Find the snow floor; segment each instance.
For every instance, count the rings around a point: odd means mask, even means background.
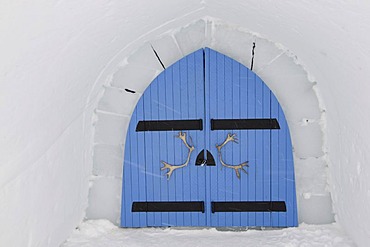
[[[302,224],[296,228],[288,228],[275,230],[246,230],[242,231],[224,230],[218,230],[214,228],[199,229],[179,228],[155,228],[125,229],[117,227],[107,220],[89,220],[81,224],[61,247],[95,247],[106,246],[113,247],[124,246],[135,247],[139,246],[162,247],[172,246],[179,247],[186,247],[190,246],[195,247],[199,246],[203,247],[207,246],[216,247],[220,246],[225,247],[230,246],[234,247],[245,246],[299,246],[303,247],[308,246],[333,246],[337,247],[352,246],[356,246],[345,234],[342,230],[339,225],[335,223],[327,225],[314,225]]]

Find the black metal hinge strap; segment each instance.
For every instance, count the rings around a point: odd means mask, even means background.
[[[280,129],[280,126],[276,118],[272,118],[274,119],[211,119],[211,130],[232,130],[251,129]]]
[[[219,212],[286,212],[286,205],[284,201],[246,201],[242,202],[211,202],[211,205],[212,213]]]
[[[132,205],[132,212],[200,212],[204,213],[205,211],[204,206],[204,202],[202,201],[190,201],[186,202],[133,202]]]
[[[197,119],[199,120],[161,120],[143,121],[139,121],[136,127],[136,132],[143,131],[164,131],[185,130],[203,130],[203,123],[202,119]]]

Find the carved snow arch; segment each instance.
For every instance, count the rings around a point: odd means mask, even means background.
[[[110,212],[100,215],[117,223],[120,216],[121,167],[126,133],[132,112],[143,91],[162,70],[176,61],[200,48],[207,46],[232,58],[249,68],[252,60],[251,50],[254,42],[256,44],[253,71],[260,76],[277,97],[284,111],[291,133],[294,156],[297,186],[298,211],[301,216],[300,221],[309,222],[300,211],[305,209],[306,202],[303,198],[304,193],[322,192],[325,203],[321,203],[325,211],[331,210],[331,203],[330,194],[325,191],[326,181],[325,169],[326,165],[323,147],[323,132],[320,123],[324,110],[320,106],[316,93],[315,82],[310,81],[306,72],[291,52],[283,47],[242,29],[231,26],[223,22],[205,18],[192,23],[182,28],[165,33],[155,40],[150,40],[130,54],[116,59],[121,61],[111,66],[108,73],[104,75],[106,82],[97,109],[96,129],[94,143],[94,175],[98,175],[93,179],[90,194],[90,207],[87,212],[87,217],[98,218],[100,213],[96,210],[102,206],[93,206],[100,203],[97,194],[104,194],[102,188],[107,186],[117,192],[105,197],[111,206],[106,210]],[[304,185],[305,174],[311,164],[322,170],[324,175],[320,178],[312,178],[317,186],[308,187]],[[307,141],[316,145],[305,145],[308,138],[313,140]]]

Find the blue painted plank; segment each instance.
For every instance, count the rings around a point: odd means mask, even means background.
[[[131,131],[131,136],[130,153],[129,151],[131,157],[129,165],[131,172],[131,180],[130,178],[131,183],[126,185],[131,186],[131,201],[141,201],[146,200],[146,193],[141,184],[146,181],[140,181],[144,178],[145,174],[142,174],[142,170],[145,170],[145,164],[139,162],[139,153],[143,149],[138,150],[138,135]],[[145,224],[146,217],[145,213],[132,214],[133,223],[132,226],[135,227],[139,227]],[[140,112],[138,109],[133,117],[137,119]],[[131,211],[131,202],[128,206]],[[134,128],[136,126],[131,126]]]
[[[174,87],[173,72],[173,66],[165,70],[166,71],[165,75],[166,81],[165,89],[161,89],[166,91],[166,97],[167,119],[172,120],[179,119],[179,112],[175,109],[174,105],[174,101],[176,97],[173,87]],[[166,133],[167,146],[167,150],[173,150],[168,152],[167,153],[166,162],[175,162],[175,151],[177,148],[178,142],[174,139],[175,134],[174,132]],[[167,180],[166,175],[165,176],[166,171],[162,171],[161,175],[162,175],[163,179],[167,185],[168,189],[168,201],[176,201],[175,193],[176,189],[174,179]],[[170,212],[168,218],[169,222],[165,224],[172,226],[176,226],[177,222],[176,213]]]
[[[224,99],[225,111],[223,114],[223,118],[227,119],[231,119],[233,116],[232,112],[233,102],[234,101],[232,93],[233,93],[233,86],[234,80],[233,82],[232,65],[232,59],[228,58],[229,57],[224,56],[224,77],[221,81],[224,87]],[[233,181],[234,175],[228,176],[226,172],[224,174],[225,183],[224,187],[225,191],[225,201],[232,201],[233,197],[234,190],[233,185]],[[226,146],[225,153],[225,160],[232,165],[236,165],[232,162],[233,160],[233,151],[236,145],[238,144],[234,143],[230,143]],[[233,213],[225,213],[225,226],[232,226]],[[232,169],[226,169],[232,172]]]
[[[271,138],[271,130],[267,131],[263,131],[263,158],[263,162],[262,166],[264,171],[263,174],[263,201],[272,201],[271,194]],[[270,104],[271,92],[265,84],[263,84],[263,118],[271,118],[271,109]],[[264,221],[263,226],[271,226],[271,213],[267,211],[264,215]]]
[[[160,181],[161,177],[160,166],[161,166],[160,159],[161,161],[160,152],[160,144],[159,137],[160,133],[156,131],[151,132],[146,133],[152,136],[152,140],[152,174],[151,174],[153,182],[153,195],[154,201],[161,201],[161,183]],[[163,75],[162,73],[161,75],[157,77],[156,82],[151,85],[151,119],[159,119],[159,112],[160,108],[159,101],[159,86],[160,80]],[[156,226],[161,225],[162,221],[162,213],[152,213],[154,216],[154,225]]]
[[[263,192],[264,185],[263,176],[265,172],[264,168],[263,153],[263,132],[267,132],[264,130],[256,130],[255,133],[255,142],[256,150],[255,148],[256,156],[255,164],[256,178],[256,201],[263,201]],[[263,113],[263,105],[262,107],[263,99],[263,82],[257,77],[255,77],[255,118],[259,119],[264,118]],[[256,226],[264,226],[264,212],[256,212]]]
[[[211,67],[211,56],[214,56],[214,54],[211,55],[211,51],[208,47],[204,51],[204,59],[203,63],[204,69],[204,105],[205,103],[204,112],[204,140],[205,150],[209,150],[213,155],[214,158],[217,165],[216,167],[203,167],[205,171],[205,190],[206,188],[205,209],[206,225],[209,226],[213,225],[216,219],[211,212],[210,202],[211,202],[215,195],[214,196],[215,191],[214,191],[212,186],[215,182],[214,177],[215,172],[213,168],[218,169],[219,162],[218,162],[214,144],[211,144],[211,137],[210,122],[211,116],[216,109],[210,107],[211,105],[216,103],[216,99],[210,95],[214,95],[213,89],[214,91],[215,87],[211,87],[211,81],[213,82],[215,78],[215,73],[214,68]]]
[[[146,170],[146,178],[147,184],[146,189],[147,197],[147,201],[155,201],[154,194],[154,180],[153,180],[155,169],[153,162],[151,162],[153,159],[153,151],[151,148],[147,148],[148,146],[151,147],[153,144],[153,138],[151,132],[145,132],[144,135],[145,150]],[[152,86],[157,83],[157,80],[155,79],[152,84],[148,87],[143,96],[144,98],[144,120],[148,120],[153,119],[152,116]],[[147,215],[147,226],[155,226],[154,213],[148,212]]]
[[[240,118],[240,101],[241,97],[240,92],[240,64],[234,60],[232,63],[232,82],[233,80],[232,87],[232,106],[230,106],[232,115],[231,116],[232,119],[236,119]],[[231,176],[232,184],[232,197],[229,201],[241,201],[241,183],[239,179],[234,175]],[[234,145],[232,152],[232,164],[236,164],[244,162],[241,158],[241,146],[241,144]],[[241,221],[241,213],[236,212],[232,214],[232,226],[242,226]],[[242,132],[243,131],[237,130],[232,132],[235,133],[239,138]]]
[[[225,57],[217,52],[216,54],[216,67],[217,71],[216,80],[216,87],[217,95],[216,93],[217,101],[217,118],[224,118],[225,112],[226,111],[225,104],[225,86],[224,82],[225,78]],[[227,173],[230,172],[228,169],[223,168],[223,170],[217,173],[217,193],[218,191],[217,200],[220,201],[226,201],[226,181],[225,181]],[[226,213],[222,212],[216,214],[218,217],[218,226],[226,226]],[[226,131],[217,131],[219,143],[220,141],[221,143],[224,137],[225,139]],[[225,146],[225,150],[223,150],[223,154],[226,155],[229,145]],[[226,161],[226,156],[225,159]]]
[[[131,133],[136,133],[136,138],[132,139],[135,143],[131,142],[131,145],[135,146],[136,152],[136,159],[138,163],[138,169],[139,167],[138,176],[138,184],[139,190],[138,188],[139,197],[138,201],[147,201],[146,190],[146,174],[145,155],[145,151],[142,147],[142,145],[145,141],[145,133],[139,133],[134,131],[136,123],[140,120],[144,119],[143,100],[140,100],[137,105],[135,110],[136,114],[136,120],[132,126],[133,128]],[[139,216],[139,224],[138,226],[142,227],[147,225],[147,215],[145,212],[141,212],[136,214],[140,215]]]
[[[208,49],[207,51],[208,53],[206,58],[207,58],[206,76],[206,80],[208,88],[206,88],[208,94],[206,94],[206,99],[209,99],[209,108],[207,108],[209,113],[206,120],[207,124],[211,118],[217,118],[217,105],[219,100],[217,98],[217,74],[216,59],[217,61],[216,53],[213,51]],[[213,226],[219,226],[218,214],[210,213],[210,209],[209,205],[211,201],[218,201],[218,172],[221,168],[221,165],[217,157],[216,163],[216,167],[207,167],[207,172],[209,172],[209,178],[208,191],[210,196],[207,201],[208,209],[208,215],[209,220],[207,221],[208,225]],[[210,131],[208,139],[208,144],[207,148],[212,154],[216,154],[217,152],[215,145],[220,142],[217,138],[217,133]]]
[[[188,63],[188,74],[189,84],[188,97],[188,101],[191,102],[191,107],[189,113],[189,118],[193,119],[204,118],[204,97],[204,79],[203,74],[204,70],[203,65],[203,50],[198,50],[194,55]],[[200,151],[205,147],[204,138],[204,131],[191,131],[192,140],[195,150],[190,162],[189,166],[191,167],[190,184],[191,190],[191,200],[196,201],[205,201],[205,167],[194,167],[196,157]],[[191,213],[191,224],[195,226],[204,226],[206,225],[204,213]]]
[[[251,169],[249,169],[249,175],[248,173],[249,180],[248,189],[249,187],[248,194],[248,201],[256,201],[256,171],[258,168],[258,163],[256,163],[256,130],[248,130],[248,140],[247,144],[248,152],[248,159],[251,165]],[[248,75],[247,96],[248,100],[247,103],[248,105],[247,110],[249,119],[256,119],[256,112],[255,108],[256,100],[255,96],[256,92],[255,93],[256,87],[256,82],[255,84],[256,77],[254,73],[248,70]],[[249,226],[256,226],[256,213],[252,211],[249,215]]]
[[[279,153],[279,131],[281,130],[272,130],[271,133],[271,200],[274,201],[279,201],[279,168],[280,164]],[[277,103],[273,94],[271,94],[270,102],[271,106],[271,116],[272,118],[276,118],[278,119],[279,110],[279,106]],[[279,212],[272,212],[271,215],[271,226],[274,227],[279,227]]]
[[[167,142],[168,133],[164,132],[159,132],[159,160],[157,161],[158,171],[158,177],[160,188],[160,196],[159,201],[169,201],[169,193],[168,182],[166,178],[160,170],[160,166],[164,166],[160,162],[160,160],[169,161],[169,156],[168,154],[173,152],[173,145],[171,149]],[[172,106],[172,102],[167,100],[169,99],[166,96],[166,89],[167,85],[166,76],[167,72],[165,69],[165,72],[158,76],[158,103],[159,107],[158,112],[158,119],[168,119],[168,106]],[[161,215],[161,220],[159,224],[165,226],[170,226],[171,224],[169,218],[169,212],[157,213]]]
[[[132,195],[131,170],[131,145],[130,145],[132,137],[131,135],[132,131],[128,131],[125,148],[125,154],[123,172],[123,176],[122,205],[123,211],[121,214],[121,226],[126,227],[132,227],[133,225],[132,219],[132,215],[130,211],[130,207],[132,200],[131,193]],[[132,129],[132,126],[129,126],[129,130]],[[136,116],[133,115],[134,119]]]
[[[250,159],[248,151],[248,131],[240,131],[238,138],[239,140],[239,145],[241,150],[240,157],[240,162],[249,161],[248,175],[241,178],[237,180],[240,184],[241,201],[249,201],[249,192],[248,194],[250,176],[249,176],[251,169],[255,169],[253,162]],[[241,94],[240,101],[240,113],[239,117],[243,119],[248,119],[248,82],[249,84],[248,77],[248,69],[244,66],[240,65],[240,96]],[[249,218],[250,212],[242,212],[241,215],[241,226],[249,226]]]
[[[189,113],[190,109],[193,105],[194,101],[189,101],[188,94],[188,85],[194,82],[188,81],[188,62],[195,54],[191,54],[184,59],[180,61],[180,79],[181,101],[181,107],[182,119],[189,119]],[[182,200],[187,201],[191,200],[190,176],[192,165],[189,164],[187,167],[185,167],[177,171],[182,173],[182,191],[183,195]],[[187,226],[191,225],[191,212],[183,212],[183,226]],[[182,144],[183,149],[182,160],[183,158],[182,164],[189,150]],[[187,137],[188,141],[190,136],[192,131],[187,131]]]
[[[182,119],[181,104],[181,95],[180,72],[180,66],[179,62],[172,66],[173,70],[173,80],[174,102],[174,107],[176,114],[176,119]],[[182,175],[181,171],[175,171],[172,175],[170,179],[171,185],[173,182],[173,187],[175,188],[175,192],[174,197],[175,201],[183,201],[182,194]],[[174,164],[181,164],[183,157],[183,147],[180,139],[175,138],[175,146],[174,155],[175,153],[174,160]],[[172,213],[176,215],[176,226],[183,226],[183,213]],[[173,131],[173,135],[175,136],[178,134]]]

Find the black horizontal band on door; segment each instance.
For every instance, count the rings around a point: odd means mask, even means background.
[[[257,130],[260,129],[280,129],[280,126],[276,118],[272,118],[274,119],[211,119],[211,130],[232,130],[251,129]]]
[[[286,212],[286,205],[284,201],[252,201],[254,202],[249,201],[245,201],[243,202],[211,202],[211,207],[212,213],[219,212]]]
[[[132,205],[132,212],[200,212],[204,213],[204,202],[202,201],[189,201],[185,202],[133,202]]]
[[[164,131],[185,130],[203,130],[203,123],[202,119],[199,119],[195,120],[159,120],[143,121],[139,121],[136,127],[136,132],[145,131]]]

